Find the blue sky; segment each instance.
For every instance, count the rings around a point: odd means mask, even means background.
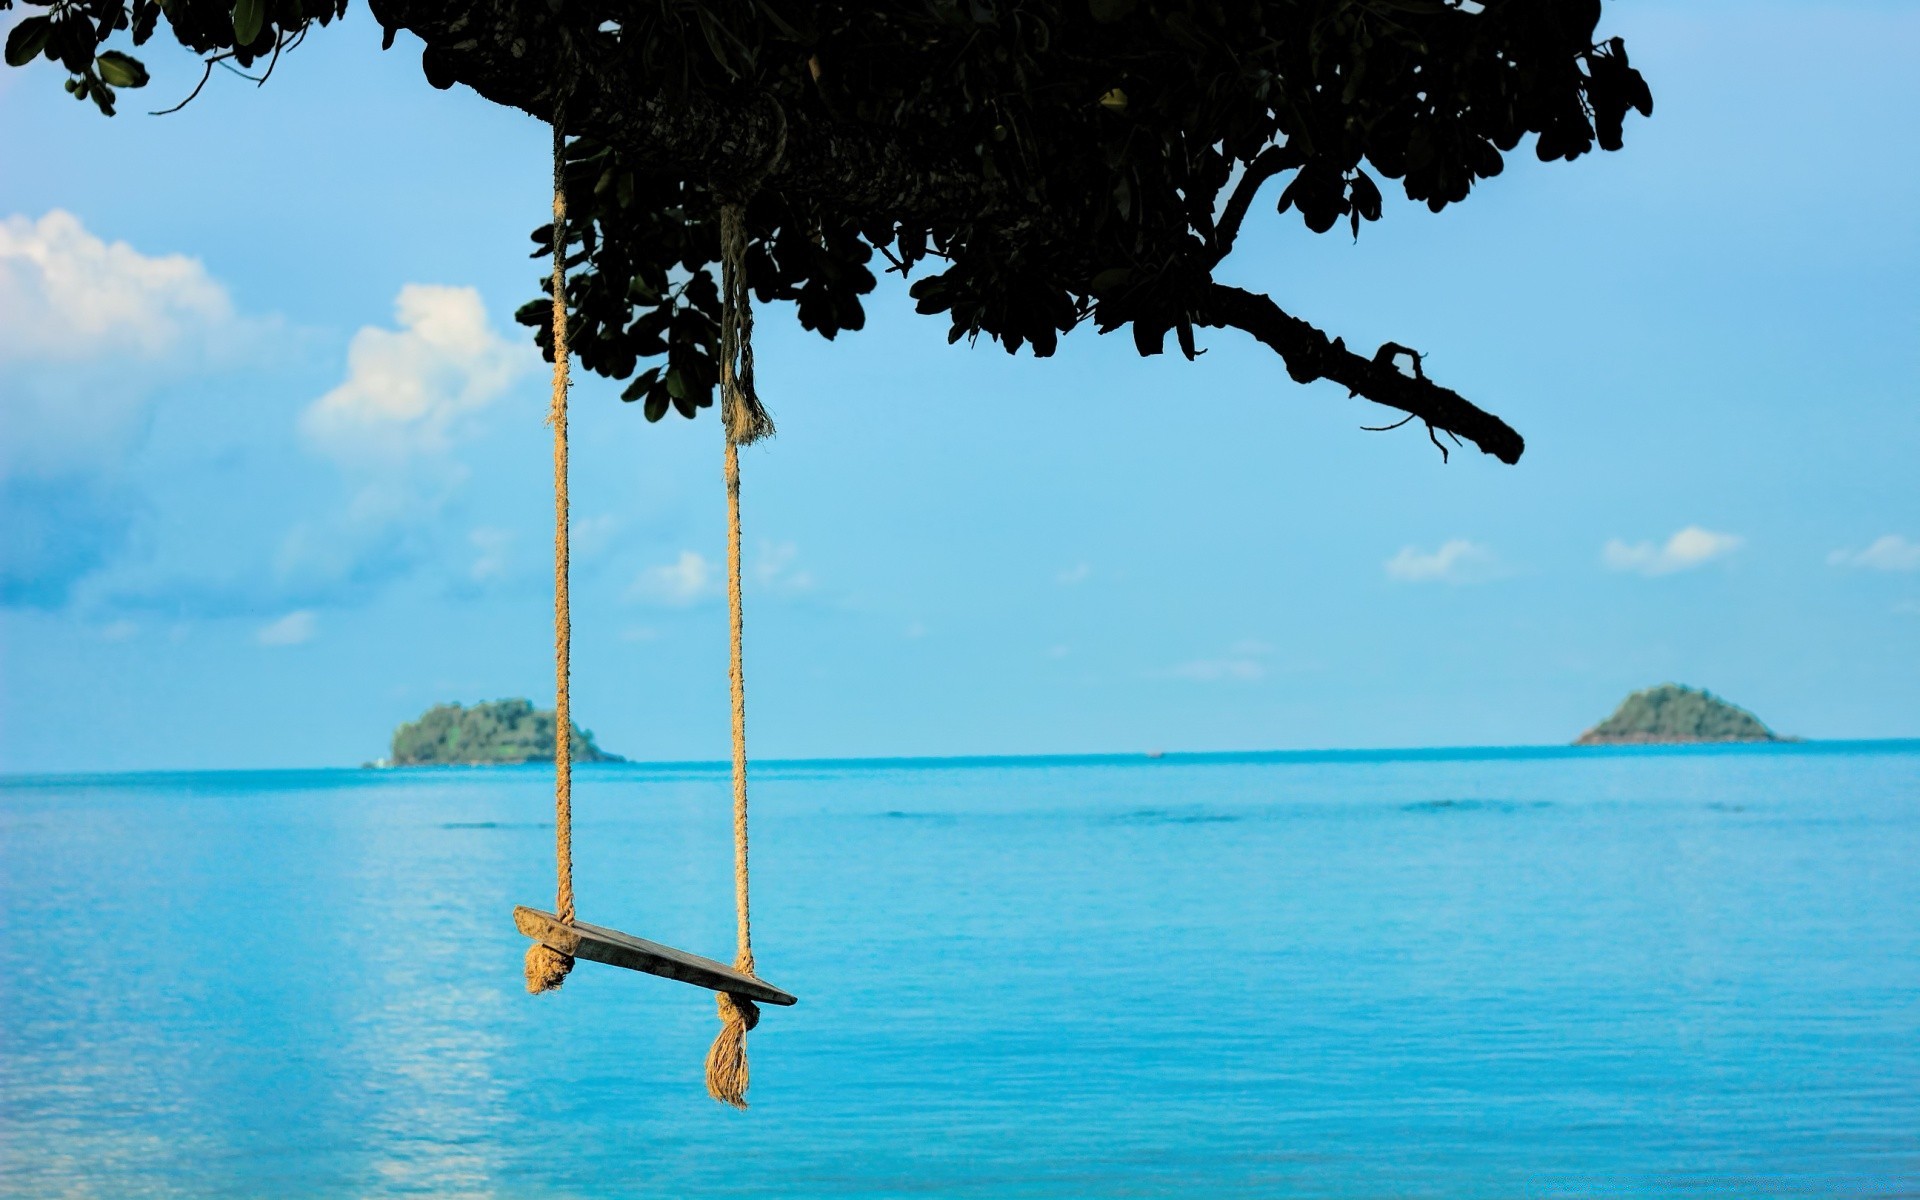
[[[1244,235],[1230,274],[1353,342],[1403,341],[1430,352],[1429,371],[1517,425],[1530,444],[1518,468],[1465,452],[1445,466],[1420,432],[1362,433],[1384,414],[1325,384],[1300,388],[1249,338],[1215,331],[1200,362],[1137,359],[1126,339],[1076,333],[1050,361],[953,346],[886,282],[864,332],[827,344],[772,310],[757,325],[761,384],[782,432],[745,458],[752,744],[767,757],[1565,742],[1634,688],[1672,679],[1716,689],[1785,731],[1822,738],[1920,735],[1920,162],[1909,125],[1920,108],[1920,12],[1900,3],[1611,5],[1603,30],[1621,33],[1656,91],[1654,119],[1630,121],[1626,151],[1546,167],[1527,157],[1444,215],[1400,203],[1356,242],[1268,214]],[[49,65],[0,76],[0,771],[319,765],[376,757],[395,723],[438,701],[551,695],[548,466],[542,364],[509,317],[541,272],[526,255],[546,205],[545,128],[465,92],[430,89],[405,39],[389,54],[361,10],[290,57],[263,89],[222,75],[182,114],[148,118],[198,78],[184,55],[154,54],[155,83],[111,121],[66,97]],[[711,419],[649,426],[590,375],[574,390],[576,712],[610,749],[645,758],[720,758],[727,746],[719,432]]]

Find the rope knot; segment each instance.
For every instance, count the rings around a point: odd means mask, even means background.
[[[716,995],[722,1027],[709,1052],[706,1062],[706,1079],[709,1095],[740,1110],[748,1107],[745,1095],[749,1085],[749,1073],[745,1034],[758,1025],[760,1014],[757,1004],[747,997],[723,992]]]
[[[528,950],[525,962],[526,987],[529,993],[537,994],[558,989],[574,966],[574,958],[536,941]]]

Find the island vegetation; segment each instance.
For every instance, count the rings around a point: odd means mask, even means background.
[[[1580,736],[1575,745],[1595,745],[1733,742],[1774,742],[1790,740],[1776,734],[1751,713],[1704,690],[1671,683],[1631,693],[1609,717]]]
[[[436,705],[415,721],[402,724],[393,734],[389,765],[495,765],[554,761],[556,742],[556,718],[553,710],[537,710],[527,699],[503,699],[465,707],[457,703]],[[572,726],[571,757],[573,762],[625,762],[622,757],[597,748],[591,732]]]

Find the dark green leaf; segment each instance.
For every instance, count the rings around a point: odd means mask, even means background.
[[[7,65],[15,67],[23,66],[41,54],[47,45],[52,31],[52,18],[43,16],[25,18],[9,33],[5,46],[5,60]]]
[[[232,24],[237,46],[249,46],[258,38],[264,22],[265,0],[236,0],[232,13]]]
[[[149,79],[146,68],[140,61],[118,51],[109,51],[96,58],[96,67],[101,78],[107,83],[116,87],[138,88],[146,85]]]

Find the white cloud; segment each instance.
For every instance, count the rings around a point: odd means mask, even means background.
[[[119,642],[131,639],[139,633],[139,626],[131,620],[122,618],[109,623],[100,629],[100,635],[103,640],[111,642]]]
[[[1056,583],[1062,586],[1073,586],[1086,581],[1091,576],[1092,570],[1090,563],[1082,561],[1057,573],[1055,577]]]
[[[718,572],[713,564],[695,551],[682,551],[673,563],[649,567],[642,571],[627,591],[630,599],[672,606],[687,606],[718,592]]]
[[[256,633],[256,641],[263,646],[294,646],[310,641],[317,631],[315,614],[310,610],[296,610],[260,628]]]
[[[1828,556],[1829,565],[1890,571],[1920,571],[1920,542],[1911,541],[1896,533],[1880,537],[1861,550],[1837,550]]]
[[[1071,647],[1065,644],[1057,644],[1050,647],[1047,652],[1047,656],[1052,659],[1058,660],[1067,658],[1071,653]]]
[[[926,636],[927,630],[923,622],[916,620],[911,622],[903,629],[903,636],[909,639],[919,639]]]
[[[651,627],[641,626],[628,626],[621,630],[619,636],[623,642],[632,643],[648,642],[656,639],[659,635],[657,630]]]
[[[16,214],[0,222],[0,361],[90,359],[104,352],[153,360],[207,339],[234,317],[230,298],[199,261],[182,255],[146,256],[124,242],[108,243],[87,231],[77,216],[55,209],[36,221]]]
[[[394,305],[399,329],[361,327],[349,345],[347,378],[308,408],[300,420],[301,431],[317,448],[340,461],[353,464],[404,462],[416,456],[445,454],[475,415],[503,395],[528,364],[525,349],[506,340],[490,326],[482,300],[474,288],[411,284],[402,287]]]
[[[1697,567],[1731,554],[1743,544],[1744,539],[1735,535],[1712,531],[1693,525],[1679,530],[1662,545],[1646,542],[1628,544],[1618,539],[1609,539],[1603,550],[1603,561],[1608,568],[1650,576],[1659,576]]]
[[[116,466],[147,424],[150,384],[158,373],[207,356],[223,341],[240,340],[229,295],[198,261],[181,255],[148,256],[124,242],[109,243],[89,232],[74,215],[55,209],[37,220],[15,214],[0,221],[0,480],[21,476],[56,478],[100,474]]]
[[[1404,582],[1441,582],[1455,584],[1481,582],[1493,577],[1498,571],[1498,559],[1488,548],[1465,539],[1450,539],[1432,552],[1424,552],[1413,546],[1405,546],[1383,565],[1389,578]]]
[[[532,361],[531,353],[495,332],[475,288],[408,284],[394,300],[398,328],[361,327],[348,346],[345,379],[302,412],[297,426],[310,447],[330,458],[344,471],[350,492],[336,511],[293,527],[284,538],[275,563],[280,587],[297,596],[320,595],[390,577],[437,557],[453,577],[482,584],[507,570],[507,533],[502,530],[475,530],[467,537],[475,556],[447,556],[442,514],[468,476],[455,450],[478,430],[478,416],[508,392]]]

